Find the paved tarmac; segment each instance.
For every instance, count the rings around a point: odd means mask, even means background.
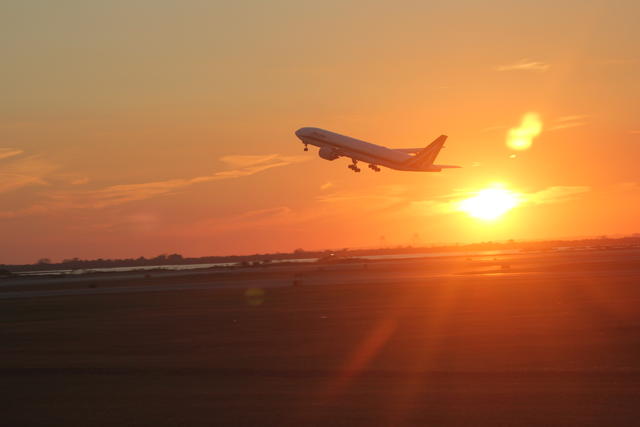
[[[109,426],[114,425],[166,426],[235,425],[638,425],[640,409],[640,250],[531,254],[490,259],[422,260],[238,272],[234,274],[154,277],[150,280],[115,279],[61,282],[40,281],[23,287],[14,282],[0,288],[3,423],[7,425]]]

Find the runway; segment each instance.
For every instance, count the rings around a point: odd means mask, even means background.
[[[640,250],[551,254],[529,254],[493,259],[420,260],[385,263],[303,267],[144,278],[30,282],[22,288],[14,282],[0,286],[0,301],[4,419],[7,425],[310,425],[635,425],[640,413],[637,403],[640,390]]]
[[[511,255],[496,257],[477,257],[473,260],[463,256],[456,259],[403,259],[371,263],[290,266],[273,268],[235,269],[231,271],[155,271],[152,278],[148,272],[126,273],[107,275],[37,278],[25,277],[0,281],[0,299],[50,297],[200,290],[211,290],[231,288],[272,288],[299,285],[309,286],[320,285],[352,285],[356,284],[391,285],[399,283],[412,283],[428,285],[432,282],[445,279],[462,281],[489,278],[493,280],[503,280],[511,278],[541,280],[580,278],[585,274],[585,266],[592,276],[626,276],[635,277],[640,267],[640,250],[609,253],[591,252],[570,255],[582,262],[565,265],[555,264],[552,272],[548,271],[549,265],[544,264],[564,258],[566,254]],[[625,260],[621,261],[616,257],[621,254]]]

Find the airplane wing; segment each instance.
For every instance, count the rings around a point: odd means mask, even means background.
[[[415,154],[421,151],[424,147],[420,148],[414,148],[396,149],[393,150],[397,151],[409,154]]]

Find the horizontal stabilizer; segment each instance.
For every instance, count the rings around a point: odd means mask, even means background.
[[[412,158],[407,161],[407,164],[412,167],[419,168],[427,168],[433,164],[435,160],[441,149],[442,149],[447,138],[447,135],[442,135],[439,137],[426,147],[419,152]]]
[[[414,154],[418,153],[424,149],[424,147],[419,147],[421,148],[409,148],[399,149],[395,149],[393,150],[409,154]]]

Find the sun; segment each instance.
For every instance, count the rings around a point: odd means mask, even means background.
[[[515,207],[520,203],[520,197],[515,193],[504,188],[497,188],[489,188],[478,191],[475,195],[459,202],[458,209],[475,218],[490,221],[497,219]]]

